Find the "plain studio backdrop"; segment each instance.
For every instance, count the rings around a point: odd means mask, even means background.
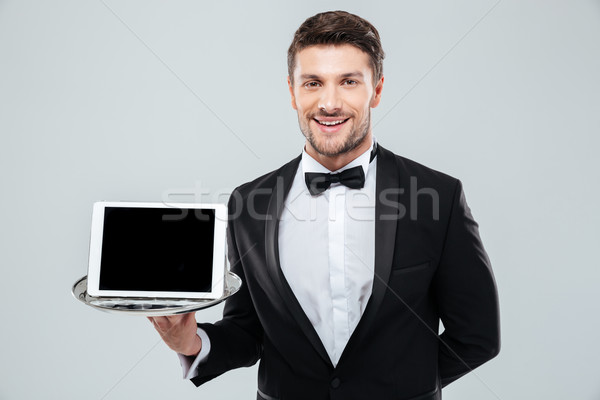
[[[92,203],[99,200],[189,201],[224,202],[233,188],[281,165],[301,153],[303,142],[286,84],[286,52],[295,30],[308,16],[327,10],[343,9],[365,17],[379,29],[386,54],[382,103],[373,112],[374,136],[388,149],[461,179],[495,272],[501,302],[502,350],[497,358],[444,389],[444,399],[600,399],[599,369],[600,285],[598,189],[600,165],[597,159],[600,128],[600,3],[596,0],[532,1],[362,1],[230,2],[111,0],[34,1],[0,0],[0,293],[2,304],[0,339],[0,399],[255,399],[257,366],[232,371],[198,388],[183,380],[179,362],[145,318],[101,313],[75,300],[69,292],[74,281],[86,274]],[[198,321],[216,321],[223,310],[221,306],[197,313]]]

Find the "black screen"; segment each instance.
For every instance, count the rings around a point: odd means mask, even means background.
[[[215,211],[211,209],[120,208],[105,207],[99,290],[121,290],[178,292],[210,292],[212,285],[213,246],[215,215]]]

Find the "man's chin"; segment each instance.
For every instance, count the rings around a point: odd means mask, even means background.
[[[321,155],[328,156],[336,155],[339,150],[339,145],[334,138],[318,138],[313,135],[312,134],[312,138],[308,140],[309,143],[316,152]]]
[[[318,140],[310,142],[315,151],[322,156],[333,157],[346,153],[352,150],[356,146],[350,146],[345,141],[335,140],[336,138],[332,138],[333,140]]]

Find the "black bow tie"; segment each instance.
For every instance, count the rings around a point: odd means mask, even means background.
[[[357,166],[335,174],[327,173],[305,173],[305,180],[309,191],[311,195],[316,195],[321,193],[328,189],[332,183],[340,183],[350,188],[357,189],[364,187],[365,177],[362,166]]]
[[[305,173],[305,179],[307,187],[311,195],[317,195],[327,190],[332,183],[339,183],[353,189],[359,189],[364,187],[365,179],[365,175],[362,166],[356,166],[335,174],[329,173]],[[370,163],[375,157],[378,149],[374,147],[370,156]]]

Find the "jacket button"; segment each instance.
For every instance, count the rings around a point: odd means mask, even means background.
[[[336,377],[332,379],[330,383],[331,388],[336,389],[340,386],[341,382],[342,381],[338,378]]]

